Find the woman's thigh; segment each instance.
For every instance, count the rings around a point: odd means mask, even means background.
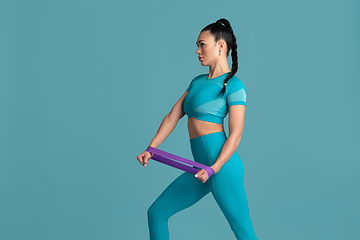
[[[211,184],[212,193],[216,201],[223,212],[228,219],[237,218],[239,219],[244,218],[248,220],[249,214],[248,203],[244,187],[244,170],[242,162],[240,158],[236,152],[235,152],[231,158],[227,162],[213,178]]]
[[[184,172],[171,183],[160,195],[154,202],[149,209],[149,213],[150,212],[163,220],[168,220],[171,216],[180,211],[193,205],[210,192],[209,183],[203,183],[197,179],[196,179],[194,175],[186,172]]]

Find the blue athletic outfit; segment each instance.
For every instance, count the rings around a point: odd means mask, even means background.
[[[153,203],[148,210],[148,220],[150,235],[150,240],[169,240],[168,219],[176,213],[193,205],[206,195],[211,192],[213,196],[226,218],[237,239],[242,240],[257,240],[250,216],[246,194],[244,188],[244,169],[242,161],[236,151],[235,151],[231,158],[223,165],[221,169],[204,183],[200,181],[191,174],[187,172],[183,173],[172,182]],[[232,78],[227,81],[225,94],[219,94],[224,84],[224,80],[229,73],[227,73],[212,79],[208,78],[207,74],[201,74],[193,79],[186,90],[188,92],[184,100],[184,111],[188,116],[205,121],[222,124],[230,106],[239,104],[246,105],[246,91],[244,86],[240,79],[234,75]],[[213,165],[217,159],[227,138],[224,132],[215,132],[190,139],[191,150],[195,161],[208,166]]]
[[[219,95],[224,85],[224,80],[229,73],[227,73],[212,79],[208,78],[207,74],[203,74],[196,77],[192,80],[187,89],[188,93],[184,101],[184,110],[188,117],[192,117],[201,120],[221,124],[223,124],[223,120],[228,112],[228,107],[238,104],[245,105],[246,107],[246,92],[243,84],[240,79],[234,76],[227,81],[226,90],[223,96]]]

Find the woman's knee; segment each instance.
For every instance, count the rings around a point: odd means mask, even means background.
[[[154,218],[158,215],[159,215],[159,214],[155,207],[153,206],[155,205],[151,205],[148,209],[147,211],[147,215],[149,219],[153,219]]]
[[[163,210],[161,208],[157,207],[156,202],[155,202],[148,208],[147,213],[147,215],[149,220],[160,219],[163,214]]]

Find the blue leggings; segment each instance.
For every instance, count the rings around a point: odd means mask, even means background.
[[[218,173],[212,176],[209,180],[204,183],[197,179],[190,173],[184,172],[169,185],[154,202],[148,210],[148,223],[150,236],[150,240],[169,240],[168,219],[178,212],[191,206],[197,202],[210,192],[213,196],[226,218],[237,239],[242,240],[258,240],[255,234],[250,216],[246,194],[244,188],[243,177],[244,179],[244,169],[242,161],[235,151],[232,156],[223,166]],[[191,150],[195,161],[208,166],[213,165],[217,159],[227,138],[224,132],[216,132],[190,139]]]

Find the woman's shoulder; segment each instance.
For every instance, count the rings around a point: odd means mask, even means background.
[[[196,76],[191,80],[191,84],[192,83],[200,79],[206,78],[207,74],[200,74]]]
[[[240,79],[240,78],[235,75],[227,81],[227,86],[233,88],[233,87],[238,88],[245,88],[243,83]]]
[[[202,74],[200,74],[195,77],[194,80],[196,79],[200,79],[205,78],[207,78],[205,77],[209,75],[206,73]]]
[[[246,91],[245,87],[243,83],[240,79],[240,78],[235,75],[227,81],[225,92],[225,96],[228,96],[235,93],[242,93],[242,91],[244,95],[246,95]]]

